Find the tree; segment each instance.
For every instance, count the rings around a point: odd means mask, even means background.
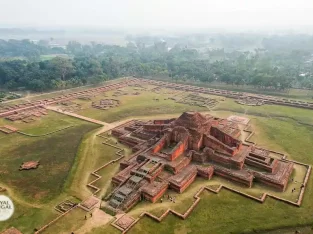
[[[67,75],[73,72],[74,70],[74,68],[71,60],[69,59],[64,58],[60,57],[55,57],[49,62],[50,64],[51,69],[55,71],[53,72],[57,73],[55,74],[61,78],[61,80],[65,80]]]

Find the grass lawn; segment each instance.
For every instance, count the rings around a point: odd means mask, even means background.
[[[8,135],[4,135],[0,140],[1,147],[0,152],[1,163],[0,172],[0,184],[9,190],[5,193],[13,199],[15,206],[15,212],[12,218],[8,221],[0,223],[0,231],[12,226],[16,227],[24,233],[33,233],[34,228],[39,228],[60,214],[53,210],[55,205],[67,199],[74,200],[78,200],[68,195],[68,184],[64,183],[71,179],[72,173],[75,169],[75,160],[79,147],[86,139],[87,133],[100,127],[93,124],[73,118],[58,114],[51,111],[48,115],[35,122],[29,124],[14,122],[9,124],[20,128],[21,130],[31,134],[42,134],[54,131],[68,125],[74,125],[70,128],[44,137],[28,137],[16,133]],[[40,165],[38,169],[27,171],[19,171],[18,169],[22,162],[30,160],[40,160]],[[1,119],[1,124],[8,124],[5,120]]]
[[[55,223],[44,231],[43,233],[46,234],[67,233],[71,233],[71,230],[75,230],[82,226],[86,222],[84,218],[87,213],[83,210],[79,208],[76,208],[69,213],[69,214],[62,217],[60,221]]]
[[[29,124],[12,122],[9,124],[18,127],[21,131],[33,134],[44,134],[72,125],[73,127],[67,129],[44,137],[31,137],[25,136],[15,133],[7,135],[0,139],[1,146],[0,150],[1,166],[0,181],[12,189],[13,189],[15,194],[28,201],[39,203],[49,201],[59,194],[68,175],[74,161],[77,150],[83,136],[90,131],[99,126],[52,112],[48,113],[50,114],[35,122]],[[25,161],[40,160],[40,165],[38,169],[26,171],[19,171],[19,166]],[[7,124],[5,120],[1,120],[2,123]]]
[[[95,128],[95,125],[86,123],[45,137],[35,138],[17,135],[12,135],[2,139],[0,143],[5,146],[0,148],[1,162],[1,176],[0,180],[11,188],[23,198],[36,203],[50,200],[59,194],[67,177],[75,158],[76,152],[82,138],[86,133]],[[38,169],[26,171],[18,171],[19,166],[24,162],[40,160],[40,165]]]
[[[252,106],[248,106],[237,104],[234,100],[230,99],[226,99],[226,101],[220,103],[214,110],[217,111],[229,111],[237,113],[255,116],[259,116],[271,118],[292,119],[299,122],[304,124],[313,125],[313,119],[312,110],[282,106],[274,105]]]
[[[91,102],[81,101],[74,101],[82,105],[83,110],[76,112],[79,114],[96,119],[107,122],[112,122],[130,117],[137,116],[155,115],[162,114],[181,113],[185,111],[191,110],[198,111],[208,111],[209,109],[205,107],[191,106],[183,104],[177,103],[175,101],[167,99],[172,95],[168,94],[157,94],[150,91],[140,91],[141,94],[137,96],[135,95],[129,95],[117,97],[112,96],[113,91],[106,93],[106,97],[103,96],[94,98],[92,101],[98,101],[101,99],[109,98],[121,100],[120,106],[106,110],[99,110],[91,107]],[[127,89],[122,89],[130,92],[134,92],[136,91],[132,88]],[[154,98],[159,99],[159,101],[155,101]]]
[[[30,233],[34,233],[34,228],[38,228],[40,226],[44,223],[46,223],[53,219],[58,215],[54,212],[52,206],[47,206],[38,208],[36,207],[32,207],[28,205],[22,205],[13,199],[14,203],[15,209],[13,216],[11,217],[9,221],[1,222],[0,223],[0,231],[2,231],[8,228],[13,226],[17,228],[21,231],[26,234]]]
[[[29,134],[36,135],[46,134],[67,127],[81,124],[85,122],[83,122],[75,118],[71,118],[63,115],[61,115],[53,111],[48,111],[48,115],[37,118],[35,117],[36,121],[29,123],[25,123],[21,121],[10,121],[3,118],[0,119],[0,126],[7,125],[9,125],[18,128],[19,131]],[[1,139],[1,134],[0,136],[0,141]]]

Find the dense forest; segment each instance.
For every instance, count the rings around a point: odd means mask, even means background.
[[[220,36],[212,37],[200,37],[189,41],[185,38],[178,39],[168,38],[164,40],[148,37],[134,37],[128,38],[130,42],[125,46],[106,45],[97,43],[83,44],[73,41],[69,42],[65,49],[59,48],[51,48],[45,40],[34,43],[27,40],[0,40],[0,63],[0,87],[12,90],[23,89],[39,91],[68,88],[92,83],[96,83],[123,76],[136,76],[140,77],[159,76],[166,77],[173,81],[184,80],[193,80],[205,82],[215,82],[236,85],[250,85],[260,89],[266,89],[285,90],[293,87],[313,89],[313,37],[306,35],[278,36],[264,37],[261,41],[259,37],[243,37],[239,35]],[[49,54],[67,54],[67,57],[57,57],[47,60],[41,60],[39,56]],[[254,49],[244,49],[245,45],[250,47],[254,45]]]

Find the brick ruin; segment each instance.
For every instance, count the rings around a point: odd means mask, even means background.
[[[77,98],[80,100],[87,101],[91,101],[93,96],[91,95],[84,95],[86,96],[81,96]]]
[[[146,84],[153,85],[160,87],[171,89],[182,91],[186,91],[191,92],[208,94],[220,96],[237,99],[245,98],[249,98],[256,99],[263,102],[265,104],[274,104],[279,105],[296,107],[309,109],[313,109],[313,103],[309,102],[291,99],[277,97],[273,96],[257,94],[242,92],[231,91],[218,89],[209,88],[205,88],[196,86],[182,84],[167,82],[162,81],[137,78],[142,84]]]
[[[78,204],[69,200],[66,200],[58,204],[55,208],[55,210],[56,210],[61,213],[64,213],[68,211],[77,205]]]
[[[78,205],[78,207],[79,207],[84,210],[88,212],[90,211],[100,204],[101,201],[97,198],[93,196],[90,197]]]
[[[0,132],[2,132],[6,134],[10,134],[18,131],[18,129],[12,126],[6,125],[2,126],[0,126]]]
[[[27,123],[33,122],[37,120],[36,119],[48,114],[46,110],[46,109],[39,107],[31,109],[28,110],[20,111],[15,112],[10,115],[6,116],[5,119],[12,121],[21,121]]]
[[[131,78],[129,79],[125,79],[117,83],[111,84],[106,85],[101,87],[80,91],[70,93],[47,99],[43,99],[35,101],[20,104],[12,105],[5,104],[0,106],[0,117],[4,117],[23,111],[31,109],[38,107],[43,107],[48,105],[52,105],[63,101],[72,100],[76,99],[80,97],[93,96],[103,92],[106,92],[112,90],[117,90],[129,86],[136,86],[139,88],[144,86],[141,85],[151,85],[169,89],[177,90],[169,92],[171,95],[176,92],[185,92],[183,91],[198,93],[208,94],[226,97],[231,98],[238,99],[246,97],[252,98],[260,100],[265,104],[272,104],[289,106],[309,109],[313,109],[313,103],[297,100],[288,99],[265,95],[259,95],[248,93],[231,91],[216,89],[199,87],[190,85],[179,84],[161,81],[144,79],[140,78]],[[155,91],[159,92],[158,89]]]
[[[120,101],[115,99],[102,99],[97,102],[92,102],[91,106],[94,108],[102,110],[106,110],[111,108],[116,107],[120,105]]]
[[[40,163],[38,162],[40,161],[27,161],[29,162],[25,162],[20,166],[19,170],[24,170],[37,169]]]
[[[22,234],[22,232],[21,232],[17,229],[13,227],[12,227],[0,233],[3,234]]]
[[[47,99],[44,99],[20,104],[12,105],[4,105],[0,106],[0,117],[5,117],[16,113],[17,112],[28,110],[39,107],[44,107],[44,106],[56,104],[65,101],[72,100],[88,95],[94,95],[112,90],[114,90],[138,83],[140,81],[137,79],[127,79],[117,83],[111,84],[106,85],[101,87],[89,89],[87,90],[74,92]]]
[[[245,144],[239,139],[241,131],[236,123],[224,119],[216,118],[210,115],[205,115],[195,112],[186,112],[176,119],[145,121],[133,121],[112,130],[112,135],[118,138],[119,142],[131,147],[134,154],[128,159],[120,163],[120,170],[112,179],[114,189],[107,198],[106,209],[116,212],[120,210],[127,211],[143,198],[155,203],[169,188],[181,194],[199,175],[206,179],[211,179],[213,175],[219,176],[247,187],[252,187],[254,182],[270,187],[281,192],[285,191],[287,185],[294,166],[292,162],[282,160],[270,157],[268,150]]]
[[[123,232],[133,225],[134,224],[136,220],[132,217],[126,214],[124,215],[120,218],[113,222],[113,226],[117,227],[117,228]]]
[[[236,103],[243,105],[254,106],[260,106],[265,104],[264,100],[256,99],[258,98],[247,97],[244,97],[236,99]]]
[[[155,87],[148,91],[158,94],[163,94],[172,95],[176,93],[176,92],[172,90],[166,89],[166,87],[158,86],[156,87]]]
[[[213,98],[200,96],[200,95],[196,93],[192,93],[181,99],[176,101],[178,103],[186,104],[188,105],[195,106],[212,108],[216,106],[218,103],[218,101],[217,100]]]
[[[129,95],[129,93],[123,90],[117,89],[119,90],[117,90],[111,95],[117,97],[122,96]]]
[[[73,113],[74,112],[76,112],[82,109],[82,108],[81,104],[79,104],[68,100],[66,101],[65,101],[57,103],[58,104],[61,106],[60,109],[60,110]]]
[[[248,125],[248,124],[250,121],[250,119],[245,117],[233,115],[230,116],[226,119],[232,122],[238,123],[239,124]]]
[[[143,85],[137,84],[133,84],[128,86],[133,87],[134,87],[134,90],[137,91],[147,91],[147,88],[142,86]]]

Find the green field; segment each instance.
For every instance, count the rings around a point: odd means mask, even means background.
[[[26,126],[26,123],[15,123],[11,124],[21,129],[21,131],[33,134],[42,134],[51,132],[66,126],[73,126],[65,130],[42,137],[30,137],[21,135],[17,133],[8,135],[0,140],[1,144],[0,154],[2,162],[1,169],[1,182],[7,185],[11,188],[15,190],[15,193],[27,200],[38,203],[50,200],[56,196],[62,188],[63,184],[67,177],[75,157],[77,149],[83,136],[97,126],[92,124],[83,122],[78,120],[50,112],[48,116],[46,116],[41,119],[30,124],[32,126]],[[40,161],[40,166],[37,170],[23,171],[18,171],[19,166],[25,161]]]
[[[113,148],[101,143],[105,140],[95,135],[106,129],[105,128],[63,115],[49,111],[49,115],[43,117],[39,120],[30,124],[10,122],[0,119],[0,125],[8,124],[17,127],[23,132],[35,135],[39,135],[55,131],[70,126],[70,128],[42,137],[28,137],[15,133],[10,135],[0,134],[0,157],[2,163],[0,169],[0,184],[9,189],[7,193],[13,199],[16,206],[16,211],[13,217],[9,221],[0,223],[0,232],[13,225],[25,233],[33,233],[33,229],[44,225],[59,214],[52,209],[56,204],[68,198],[82,200],[89,196],[92,192],[85,186],[94,178],[89,175],[93,170],[117,157]],[[140,91],[141,95],[129,95],[117,97],[112,97],[113,91],[92,98],[92,102],[107,98],[119,99],[122,103],[119,107],[106,110],[98,110],[90,107],[91,101],[74,100],[84,108],[78,114],[109,122],[136,117],[151,119],[178,116],[181,112],[191,110],[207,112],[220,117],[226,117],[232,114],[245,115],[250,118],[256,134],[252,139],[262,146],[287,153],[291,159],[305,163],[313,164],[313,112],[309,110],[288,107],[269,105],[257,107],[242,106],[229,99],[222,101],[211,111],[207,108],[178,104],[168,98],[172,95],[165,90],[158,94],[147,91]],[[185,221],[171,215],[167,216],[160,224],[148,218],[143,218],[131,229],[129,233],[256,233],[265,233],[270,230],[275,230],[279,233],[277,229],[284,228],[288,231],[301,226],[305,226],[303,233],[312,225],[313,203],[310,199],[313,195],[313,179],[311,175],[302,206],[298,208],[269,198],[262,204],[222,189],[218,195],[206,191],[202,193],[200,203]],[[173,193],[177,199],[177,203],[165,202],[161,204],[141,203],[130,211],[130,215],[137,218],[142,211],[148,210],[155,215],[159,215],[169,207],[183,213],[193,201],[192,197],[198,189],[204,185],[214,185],[225,184],[257,196],[266,191],[272,193],[276,192],[257,185],[250,189],[245,189],[217,177],[210,181],[198,179],[181,195]],[[78,229],[84,224],[84,213],[79,209],[50,227],[45,233],[69,233]],[[102,189],[99,194],[100,198],[110,190],[110,179],[118,169],[120,164],[116,163],[98,172],[103,177],[95,184]],[[40,160],[41,165],[38,169],[29,171],[17,171],[21,163],[30,160]],[[93,229],[87,233],[121,233],[118,230],[107,224]],[[296,199],[296,194],[291,193],[292,184],[284,194],[275,194],[292,200]],[[304,168],[299,167],[295,170],[293,177],[301,180],[304,175]],[[133,92],[135,88],[124,88],[124,91]],[[126,156],[131,153],[127,149]]]
[[[15,226],[25,233],[31,233],[34,228],[41,226],[57,215],[53,210],[53,206],[70,196],[65,193],[67,188],[65,183],[68,179],[79,145],[86,134],[99,126],[73,118],[61,115],[50,111],[49,114],[32,123],[12,122],[1,119],[0,125],[7,124],[18,127],[20,131],[30,134],[46,134],[68,126],[73,126],[65,130],[41,137],[30,137],[15,133],[7,135],[1,134],[0,139],[1,146],[0,151],[1,164],[0,171],[0,185],[8,189],[7,194],[12,198],[16,206],[14,215],[9,221],[0,223],[0,230],[7,228],[11,226]],[[20,165],[25,161],[40,160],[40,165],[38,169],[26,171],[18,171]]]
[[[168,94],[168,90],[160,94],[151,92],[152,91],[140,91],[140,95],[129,95],[116,97],[111,95],[114,95],[114,91],[109,92],[104,96],[99,96],[92,98],[92,101],[78,101],[80,100],[74,102],[82,105],[82,109],[76,113],[89,117],[107,122],[112,122],[132,117],[139,117],[149,115],[167,114],[171,114],[175,113],[178,114],[188,110],[201,111],[208,111],[209,109],[205,107],[192,106],[181,104],[169,99],[167,99],[173,95]],[[106,110],[101,110],[90,107],[93,100],[95,103],[101,99],[115,99],[120,100],[121,103],[120,106]],[[130,94],[135,92],[134,88],[128,87],[130,88],[123,88],[122,90]],[[154,100],[158,98],[158,101]]]

